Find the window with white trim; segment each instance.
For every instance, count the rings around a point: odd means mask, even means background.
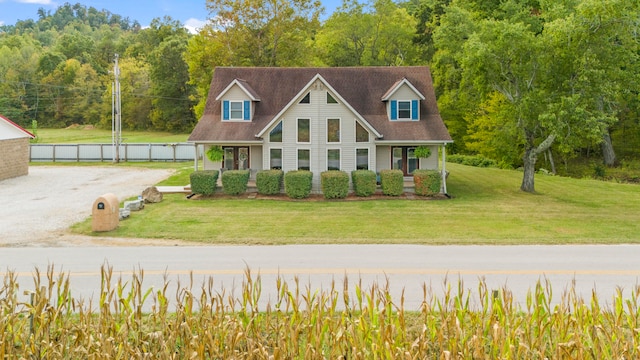
[[[271,148],[270,151],[270,169],[281,170],[282,168],[282,149],[280,148]]]
[[[369,168],[369,149],[367,148],[360,148],[356,149],[356,169],[359,170],[368,170]]]
[[[251,103],[249,100],[239,101],[225,100],[222,102],[223,108],[223,114],[222,119],[226,121],[236,121],[240,120],[245,121],[250,121],[251,107]]]
[[[410,120],[415,121],[419,120],[419,100],[390,100],[390,120]]]
[[[356,120],[355,124],[356,128],[356,142],[369,142],[369,132],[361,125]]]
[[[243,118],[243,102],[241,101],[230,101],[230,119],[233,120],[242,120]]]
[[[310,141],[310,119],[306,118],[298,118],[297,121],[297,142],[300,143],[309,143]]]
[[[340,149],[328,149],[327,152],[327,170],[340,170]]]
[[[409,119],[411,119],[411,102],[409,101],[398,101],[398,119],[404,120]]]
[[[340,138],[340,119],[338,118],[330,118],[328,119],[327,120],[327,142],[330,143],[338,143],[341,141]]]
[[[272,142],[277,143],[281,143],[282,141],[282,132],[283,128],[282,121],[280,121],[270,132],[269,137],[269,141]]]
[[[297,162],[298,164],[297,169],[300,170],[310,170],[310,149],[298,149],[297,154]]]

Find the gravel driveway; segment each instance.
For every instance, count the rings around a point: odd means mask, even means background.
[[[163,170],[136,168],[99,167],[91,166],[77,167],[67,166],[32,166],[29,170],[29,175],[0,181],[0,246],[60,246],[101,244],[99,245],[137,244],[145,241],[89,237],[69,234],[67,230],[69,226],[90,216],[93,203],[98,197],[106,193],[114,193],[120,201],[139,194],[147,187],[153,185],[169,176],[174,170]]]

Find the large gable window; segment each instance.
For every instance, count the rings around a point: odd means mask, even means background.
[[[310,150],[308,149],[298,149],[297,153],[298,159],[298,170],[310,170]]]
[[[340,149],[328,149],[327,152],[327,169],[330,170],[340,170]]]
[[[250,101],[247,100],[243,101],[233,101],[225,100],[223,103],[223,120],[250,120]]]
[[[269,135],[269,141],[272,142],[277,143],[281,143],[282,141],[282,127],[283,129],[282,121],[280,121],[271,131]]]
[[[419,120],[419,105],[418,100],[392,100],[390,104],[390,116],[391,120]]]
[[[270,151],[270,167],[271,169],[280,170],[282,169],[282,149],[280,148],[271,148]]]
[[[331,119],[327,119],[327,142],[330,143],[339,143],[340,141],[340,119],[335,118],[333,119],[329,118]]]
[[[369,142],[369,132],[361,125],[356,121],[356,142]]]
[[[359,170],[368,170],[369,168],[369,149],[365,148],[361,148],[363,149],[356,149],[356,169]]]
[[[338,102],[328,91],[326,94],[326,100],[327,104],[338,104]]]
[[[301,118],[297,119],[297,142],[300,143],[309,143],[310,141],[310,119],[306,119]]]

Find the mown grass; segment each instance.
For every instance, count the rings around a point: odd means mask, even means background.
[[[491,292],[482,281],[476,290],[466,289],[463,284],[444,283],[445,294],[437,298],[430,287],[424,284],[422,306],[418,312],[405,311],[403,298],[392,299],[388,283],[364,287],[360,281],[350,288],[348,278],[320,291],[300,284],[297,278],[289,284],[280,277],[276,280],[277,295],[264,305],[261,297],[262,281],[247,268],[238,297],[224,289],[216,291],[212,277],[200,284],[179,285],[174,293],[168,292],[169,282],[157,289],[143,287],[144,271],[140,269],[132,274],[131,279],[114,278],[112,269],[103,266],[100,294],[92,299],[74,298],[68,274],[56,274],[51,265],[45,274],[34,271],[34,292],[29,301],[20,300],[20,285],[12,272],[5,274],[0,290],[0,357],[14,359],[288,359],[630,359],[640,358],[640,287],[635,287],[627,299],[618,291],[610,307],[602,307],[595,293],[589,300],[578,297],[573,289],[566,289],[556,306],[551,303],[552,288],[548,283],[540,282],[529,292],[524,306],[518,304],[507,288]]]
[[[229,199],[214,198],[188,201],[184,195],[167,195],[162,203],[147,205],[143,211],[134,213],[114,231],[105,233],[91,233],[90,219],[73,227],[74,232],[100,236],[178,239],[216,244],[404,243],[419,244],[512,244],[637,243],[640,239],[640,223],[636,220],[640,209],[640,188],[636,185],[536,175],[536,195],[520,192],[519,187],[522,174],[516,171],[448,164],[449,175],[448,188],[453,200],[407,200],[403,199],[346,201],[289,201],[249,199],[245,196]],[[168,182],[187,183],[189,169],[184,169]]]
[[[37,129],[37,139],[38,143],[50,143],[54,144],[71,143],[112,143],[112,130],[100,129],[92,127],[79,126],[62,129]],[[164,132],[134,131],[122,130],[123,141],[127,143],[172,143],[185,142],[190,134],[175,134]]]

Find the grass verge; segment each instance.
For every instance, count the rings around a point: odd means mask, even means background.
[[[77,126],[63,129],[37,129],[38,143],[60,144],[63,143],[112,143],[112,131],[110,130],[84,126]],[[137,131],[123,130],[122,135],[124,141],[128,143],[174,143],[185,142],[190,134],[175,134],[164,132],[142,131]]]
[[[216,244],[269,244],[360,243],[446,244],[574,244],[596,243],[603,244],[634,243],[639,242],[640,226],[636,216],[640,211],[640,188],[635,185],[540,175],[536,175],[536,187],[538,194],[533,195],[519,191],[522,173],[516,171],[448,164],[451,174],[448,181],[449,192],[454,198],[450,200],[401,200],[397,199],[353,201],[287,201],[248,199],[246,195],[231,199],[188,200],[182,195],[167,195],[162,203],[147,205],[143,211],[134,213],[114,231],[105,233],[91,233],[91,219],[75,225],[72,230],[78,233],[101,236],[178,239]],[[185,168],[165,183],[187,184],[189,170]]]

